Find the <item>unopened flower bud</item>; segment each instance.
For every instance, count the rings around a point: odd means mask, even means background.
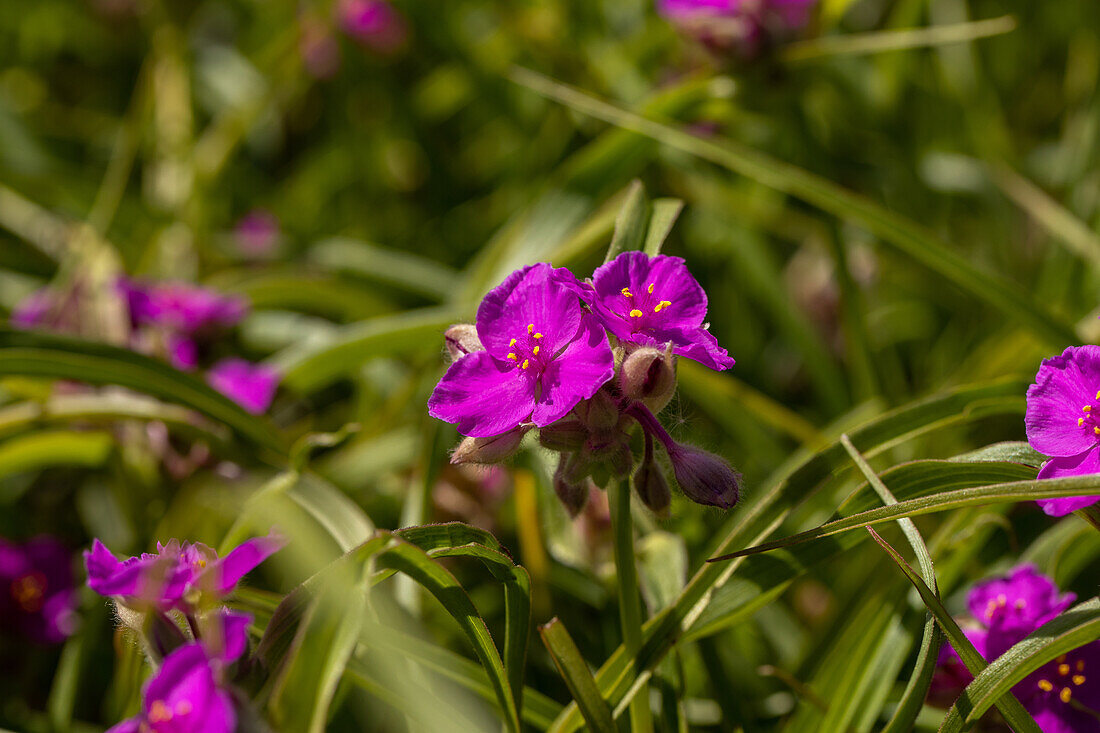
[[[615,400],[605,389],[600,389],[593,397],[579,404],[576,410],[582,421],[590,430],[610,430],[618,424],[620,417],[620,412]]]
[[[684,494],[697,503],[729,509],[739,501],[741,476],[723,459],[706,451],[687,445],[674,443],[666,446],[677,482]]]
[[[152,611],[146,616],[147,632],[147,641],[160,659],[167,657],[171,652],[187,643],[188,639],[184,635],[179,626],[175,623],[164,613],[157,611]]]
[[[589,480],[585,478],[578,481],[571,481],[567,476],[570,472],[567,464],[572,460],[570,456],[562,455],[553,478],[553,485],[555,492],[571,517],[575,518],[583,509],[587,502],[589,494]]]
[[[671,501],[669,485],[660,468],[654,460],[644,460],[634,475],[634,487],[643,503],[658,516],[667,517]]]
[[[663,352],[649,347],[642,347],[633,351],[624,359],[620,372],[620,387],[624,396],[644,403],[652,412],[657,413],[665,407],[675,392],[676,382],[675,360],[670,348]]]
[[[606,459],[612,471],[616,476],[624,479],[630,474],[633,463],[633,455],[628,445],[624,443],[620,443],[614,447],[609,451]]]
[[[553,451],[563,453],[579,450],[587,437],[587,429],[577,420],[567,420],[554,423],[539,430],[539,441],[542,446]]]
[[[453,361],[457,361],[461,357],[471,353],[484,350],[475,326],[471,324],[456,324],[447,329],[445,333],[445,343],[448,353]]]
[[[451,456],[451,463],[456,465],[469,463],[490,464],[502,462],[517,452],[528,428],[521,426],[499,435],[486,437],[467,437],[461,441]]]

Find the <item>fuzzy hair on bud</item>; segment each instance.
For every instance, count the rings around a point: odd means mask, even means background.
[[[582,421],[591,431],[605,431],[610,430],[618,424],[620,419],[620,412],[615,400],[605,389],[600,389],[592,398],[579,404],[576,410]]]
[[[727,509],[731,508],[739,501],[741,476],[723,459],[706,451],[685,444],[666,446],[677,482],[685,495],[695,502]]]
[[[654,414],[660,412],[672,398],[676,387],[676,377],[675,358],[672,353],[671,345],[663,352],[651,347],[644,347],[634,350],[624,359],[620,372],[620,389],[625,397],[643,402]]]
[[[670,490],[665,476],[656,462],[651,459],[642,461],[634,475],[634,486],[639,497],[646,506],[657,515],[661,517],[668,517],[671,500]]]
[[[518,450],[528,428],[521,426],[501,434],[488,437],[467,437],[461,441],[451,456],[451,463],[455,465],[472,463],[477,464],[493,464],[502,462],[514,455]]]
[[[447,329],[445,333],[445,343],[447,351],[453,362],[468,354],[485,350],[481,342],[475,324],[456,324]]]
[[[552,424],[539,430],[539,442],[544,448],[561,453],[572,452],[580,449],[583,445],[588,434],[586,429],[578,420],[563,420]]]
[[[570,480],[567,476],[570,472],[567,465],[570,461],[570,457],[562,454],[553,478],[553,486],[555,492],[569,514],[571,518],[576,518],[588,502],[590,481],[586,478],[576,482]]]

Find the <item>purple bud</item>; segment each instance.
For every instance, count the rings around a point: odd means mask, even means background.
[[[587,436],[587,431],[579,421],[573,420],[559,421],[539,430],[539,440],[541,445],[549,450],[561,453],[572,452],[581,449]]]
[[[640,498],[647,507],[660,517],[668,517],[671,499],[669,486],[661,468],[656,464],[653,448],[653,438],[647,433],[645,437],[645,454],[642,462],[633,477],[634,487]]]
[[[553,478],[553,485],[555,492],[572,518],[576,518],[586,505],[589,494],[589,480],[585,478],[575,482],[566,477],[572,472],[567,464],[571,463],[571,456],[562,455]]]
[[[697,503],[731,509],[739,500],[741,476],[722,458],[692,446],[675,443],[666,446],[676,479],[683,493]]]
[[[501,434],[487,437],[468,437],[462,440],[451,456],[451,463],[456,465],[469,463],[484,464],[500,463],[515,454],[518,450],[523,439],[529,428],[521,426]]]
[[[485,350],[478,335],[476,327],[472,324],[457,324],[450,327],[445,333],[445,346],[453,362],[464,356],[468,354]]]
[[[674,393],[676,385],[675,358],[672,353],[670,345],[664,352],[648,347],[637,348],[624,359],[620,373],[620,387],[624,396],[644,403],[652,412],[657,413],[666,406]]]

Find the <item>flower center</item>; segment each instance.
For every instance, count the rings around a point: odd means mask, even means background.
[[[625,319],[630,324],[632,331],[637,332],[653,328],[653,322],[664,309],[672,305],[671,301],[662,299],[654,294],[655,284],[651,283],[644,290],[635,294],[628,286],[621,289],[621,303],[622,311],[626,313]]]
[[[1078,426],[1087,429],[1091,428],[1094,435],[1100,437],[1100,415],[1097,414],[1100,410],[1096,405],[1100,403],[1100,391],[1098,391],[1096,397],[1096,404],[1087,404],[1082,407],[1082,415],[1078,417]]]
[[[526,332],[517,337],[511,338],[509,342],[509,352],[505,358],[511,361],[521,370],[526,371],[532,369],[539,374],[549,361],[549,356],[543,350],[541,344],[544,335],[536,329],[535,324],[531,323],[527,327]]]
[[[1073,688],[1081,686],[1086,682],[1085,672],[1085,661],[1081,659],[1071,662],[1064,653],[1057,660],[1056,675],[1049,675],[1055,678],[1053,682],[1045,677],[1038,680],[1037,685],[1040,690],[1046,693],[1053,692],[1057,687],[1061,688],[1057,694],[1062,703],[1069,704],[1073,697]]]
[[[20,577],[12,582],[10,590],[12,597],[23,610],[29,613],[34,613],[41,610],[47,584],[45,576],[40,572],[33,572]]]

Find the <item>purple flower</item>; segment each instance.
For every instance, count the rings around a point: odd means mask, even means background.
[[[137,326],[149,325],[163,328],[178,335],[189,336],[211,329],[230,327],[237,324],[247,313],[248,305],[246,300],[238,296],[229,296],[188,283],[176,282],[143,283],[122,279],[119,285],[128,302],[132,319]]]
[[[119,596],[127,606],[152,606],[162,610],[177,609],[187,611],[192,607],[192,597],[198,593],[206,593],[219,598],[230,593],[242,577],[285,544],[282,538],[273,533],[267,536],[248,540],[221,559],[212,548],[200,543],[180,543],[173,539],[166,545],[157,544],[157,553],[147,553],[120,561],[96,538],[90,551],[84,553],[89,588],[104,596]]]
[[[707,308],[707,295],[690,273],[681,258],[661,255],[652,258],[640,251],[628,251],[596,269],[590,286],[581,286],[579,292],[588,302],[605,327],[621,341],[662,349],[669,343],[673,344],[675,354],[689,358],[717,370],[730,368],[735,362],[704,326]]]
[[[1066,609],[1075,599],[1074,594],[1061,594],[1051,579],[1037,572],[1034,567],[1025,565],[1015,569],[1008,577],[983,582],[972,589],[968,597],[968,607],[978,623],[965,632],[985,660],[991,662],[1028,635]],[[1093,641],[1048,663],[1013,687],[1013,692],[1045,733],[1070,733],[1098,729],[1096,714],[1100,714],[1100,641]],[[973,679],[951,647],[945,647],[941,653],[935,688],[957,692]]]
[[[383,54],[390,54],[399,50],[406,44],[408,29],[403,16],[389,3],[384,0],[341,0],[338,7],[340,25],[348,35],[371,50]]]
[[[1028,441],[1032,448],[1051,457],[1038,474],[1039,479],[1067,477],[1100,473],[1100,357],[1100,346],[1086,345],[1078,347],[1069,347],[1059,356],[1044,360],[1039,368],[1035,383],[1028,389],[1025,422]],[[1045,513],[1054,516],[1062,516],[1095,503],[1100,496],[1078,496],[1037,501]]]
[[[254,365],[240,358],[227,358],[214,365],[207,374],[207,380],[213,387],[232,399],[250,412],[257,414],[263,413],[271,404],[280,379],[279,373],[272,368],[262,365]]]
[[[466,354],[452,364],[429,398],[429,415],[457,425],[459,431],[467,436],[486,437],[504,433],[529,420],[541,428],[566,415],[580,400],[589,398],[614,375],[614,360],[606,336],[595,317],[584,312],[574,291],[562,283],[573,277],[566,269],[555,270],[548,264],[542,263],[519,269],[486,295],[477,312],[476,329],[485,350]]]
[[[168,654],[156,675],[145,686],[141,713],[112,727],[107,733],[232,733],[236,730],[237,718],[231,693],[224,684],[224,667],[242,655],[247,647],[247,627],[252,618],[246,614],[225,612],[214,615],[220,622],[220,634],[212,635],[219,640],[214,644],[205,636],[200,641],[187,644]]]
[[[23,329],[32,329],[44,325],[53,307],[53,298],[50,289],[42,288],[32,293],[19,302],[11,313],[9,321],[14,328]]]
[[[261,209],[254,209],[239,220],[234,227],[234,234],[240,250],[244,253],[253,256],[270,254],[279,239],[279,223],[277,219],[271,212]]]
[[[656,0],[659,13],[716,51],[739,50],[743,55],[752,56],[770,39],[786,35],[808,24],[811,10],[818,0]]]
[[[61,543],[51,537],[39,537],[22,544],[16,544],[0,538],[0,628],[41,643],[59,643],[75,631],[78,596],[74,586],[71,554]]]

